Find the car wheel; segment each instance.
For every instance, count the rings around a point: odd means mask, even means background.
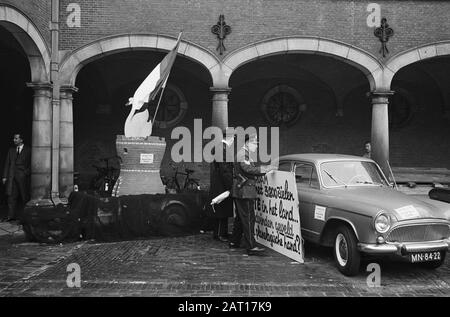
[[[424,268],[429,269],[436,269],[438,268],[445,262],[446,252],[442,252],[441,255],[441,259],[437,261],[427,262],[420,263],[419,265]]]
[[[336,231],[333,248],[333,251],[335,262],[340,272],[347,276],[354,276],[359,272],[361,256],[359,251],[357,249],[357,240],[352,230],[345,226],[340,226]]]
[[[184,207],[178,204],[173,204],[166,207],[163,212],[163,217],[162,221],[163,221],[162,227],[163,233],[170,236],[175,235],[180,235],[187,232],[189,223],[187,213]]]

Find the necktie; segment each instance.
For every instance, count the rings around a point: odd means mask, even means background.
[[[21,154],[20,153],[20,147],[17,147],[17,155]]]

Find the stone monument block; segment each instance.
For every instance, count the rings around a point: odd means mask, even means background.
[[[161,164],[166,148],[166,143],[164,138],[150,136],[145,138],[133,137],[126,137],[122,135],[118,135],[116,141],[117,154],[122,160],[120,174],[112,192],[112,197],[117,197],[127,195],[154,194],[165,194],[165,188],[161,180],[160,173]]]

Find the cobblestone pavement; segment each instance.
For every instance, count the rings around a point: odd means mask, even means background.
[[[299,264],[271,250],[267,250],[264,257],[248,256],[241,250],[230,250],[226,244],[211,239],[211,234],[201,234],[183,237],[163,238],[107,243],[98,243],[91,241],[59,245],[43,245],[25,242],[23,235],[18,234],[0,237],[0,296],[215,296],[219,297],[236,296],[280,296],[284,297],[291,296],[450,296],[450,263],[448,259],[442,267],[432,272],[407,263],[389,262],[381,262],[381,287],[371,288],[367,286],[366,280],[368,273],[364,272],[368,263],[363,263],[360,274],[352,278],[343,276],[335,269],[330,249],[307,245],[305,251],[305,264]],[[67,266],[71,263],[78,263],[81,268],[81,288],[69,288],[66,283],[67,275]]]

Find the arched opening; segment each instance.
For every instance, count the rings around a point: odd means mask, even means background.
[[[7,151],[9,147],[13,145],[12,141],[14,133],[23,133],[26,144],[31,145],[33,104],[33,93],[31,89],[27,88],[27,83],[31,81],[31,74],[30,63],[24,49],[11,32],[0,24],[0,93],[1,97],[0,120],[0,165],[3,171]],[[1,202],[2,208],[6,206],[4,187],[2,185],[1,196]]]
[[[450,79],[448,75],[450,71],[450,55],[421,60],[403,67],[393,77],[391,88],[395,93],[391,99],[389,105],[390,137],[390,150],[391,162],[393,166],[421,168],[450,168],[450,162],[448,158],[450,154],[450,142],[448,138],[450,134]]]
[[[238,68],[229,79],[232,90],[230,97],[230,117],[229,121],[231,126],[280,126],[280,154],[320,152],[362,155],[364,141],[370,140],[371,130],[371,103],[365,94],[372,89],[367,76],[359,69],[340,59],[329,55],[286,52],[275,55],[261,57]],[[267,108],[267,94],[279,87],[284,86],[290,89],[281,90],[270,102]],[[267,120],[268,115],[274,120]],[[354,94],[349,99],[348,94]],[[279,120],[285,116],[286,120]],[[269,107],[270,113],[266,113]]]
[[[80,188],[89,188],[91,181],[97,173],[93,165],[101,165],[100,159],[114,156],[116,152],[116,136],[124,134],[124,124],[130,110],[125,104],[145,78],[164,57],[168,53],[154,50],[128,50],[104,56],[86,64],[78,73],[75,84],[79,91],[75,94],[73,102],[74,122],[74,170],[80,174]],[[167,144],[165,158],[162,163],[161,176],[171,176],[173,172],[169,165],[171,148],[176,140],[171,140],[171,133],[173,128],[179,126],[188,127],[192,132],[194,118],[202,118],[204,126],[209,125],[211,116],[211,101],[209,91],[212,81],[208,71],[200,65],[183,56],[178,56],[172,69],[157,117],[157,121],[153,128],[152,135],[164,137]],[[204,166],[185,166],[196,170],[197,178],[203,167]]]

